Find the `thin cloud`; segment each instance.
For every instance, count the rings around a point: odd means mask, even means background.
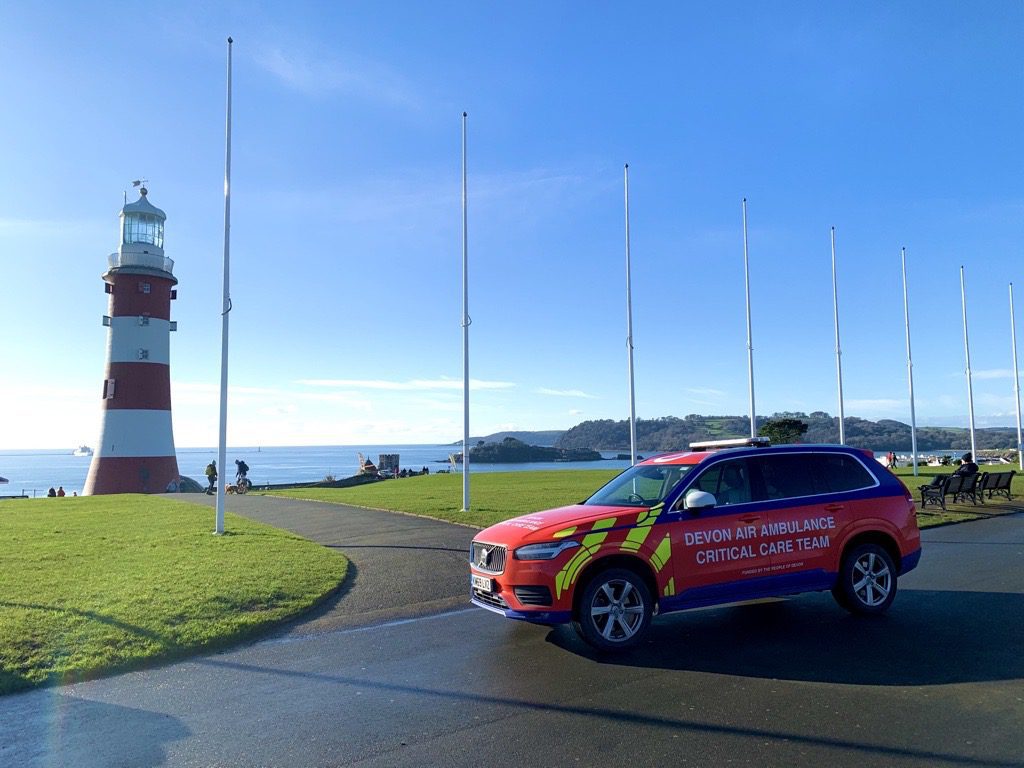
[[[844,402],[847,409],[853,409],[865,411],[889,411],[904,408],[908,406],[908,401],[899,399],[885,398],[868,398],[864,399],[849,399]]]
[[[329,56],[316,58],[299,48],[287,51],[277,46],[258,50],[253,56],[254,62],[288,87],[309,95],[340,93],[392,106],[418,110],[420,102],[411,86],[404,78],[378,63],[368,59],[357,59],[353,57],[345,60]]]
[[[711,397],[725,397],[727,393],[721,390],[710,388],[687,388],[685,391],[691,394],[700,396]]]
[[[361,390],[410,391],[437,390],[461,390],[464,384],[461,380],[443,378],[432,380],[418,380],[399,381],[377,380],[337,379],[306,379],[295,382],[306,386],[319,387],[342,388]],[[470,391],[489,390],[498,390],[514,388],[516,384],[511,382],[470,379]]]
[[[1013,379],[1013,371],[1009,369],[986,369],[982,370],[972,371],[972,377],[977,380]]]
[[[534,393],[543,395],[559,397],[572,397],[588,399],[597,399],[596,396],[577,389],[570,389],[564,390],[541,387],[534,390]]]

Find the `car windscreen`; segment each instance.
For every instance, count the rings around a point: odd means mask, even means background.
[[[692,469],[694,465],[639,465],[633,467],[616,477],[583,503],[587,505],[628,506],[645,507],[652,506],[662,501],[688,472]]]

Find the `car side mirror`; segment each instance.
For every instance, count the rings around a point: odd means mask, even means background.
[[[715,507],[717,503],[715,496],[711,493],[694,489],[692,489],[686,493],[684,500],[684,509],[694,513],[698,513],[703,510]]]

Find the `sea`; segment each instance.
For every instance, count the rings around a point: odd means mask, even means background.
[[[461,444],[453,444],[229,447],[227,451],[228,477],[234,477],[234,459],[243,459],[250,468],[248,476],[255,485],[316,482],[331,476],[337,479],[358,474],[360,453],[377,464],[380,454],[399,454],[400,467],[418,471],[425,467],[432,473],[452,468],[447,456],[461,450]],[[70,448],[50,450],[0,450],[0,475],[9,482],[0,486],[0,497],[12,495],[45,496],[49,488],[62,486],[68,496],[82,493],[91,460],[90,456],[74,456]],[[546,462],[503,464],[471,464],[471,473],[548,470],[606,469],[621,471],[630,465],[630,461],[615,459],[619,452],[601,452],[605,460],[586,462]],[[210,461],[217,458],[217,448],[180,448],[176,452],[180,473],[205,485],[204,469]]]
[[[450,454],[461,451],[461,444],[413,444],[409,445],[350,445],[334,446],[230,447],[227,451],[228,477],[234,477],[234,459],[242,459],[250,466],[249,477],[255,485],[315,482],[331,477],[338,479],[358,474],[360,453],[377,463],[381,454],[399,454],[400,467],[418,471],[428,468],[432,474],[442,470],[461,471],[461,465],[452,465],[448,459]],[[48,450],[0,450],[0,477],[8,479],[8,484],[0,484],[0,496],[45,496],[49,488],[62,486],[68,496],[82,493],[91,460],[90,456],[75,456],[70,449]],[[603,451],[602,460],[586,462],[542,462],[503,464],[471,464],[471,473],[594,469],[623,470],[631,466],[629,461],[616,458],[624,452]],[[204,467],[217,457],[217,448],[206,448],[181,448],[176,451],[180,473],[205,485]],[[928,456],[958,456],[960,451],[927,451]],[[886,451],[875,451],[875,456],[884,463]],[[900,454],[901,464],[909,464],[909,455]]]

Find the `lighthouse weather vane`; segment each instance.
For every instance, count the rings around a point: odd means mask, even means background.
[[[148,179],[143,178],[132,181],[133,188],[140,188],[141,186],[140,192],[142,195],[146,195],[148,191],[144,185],[148,183]]]

